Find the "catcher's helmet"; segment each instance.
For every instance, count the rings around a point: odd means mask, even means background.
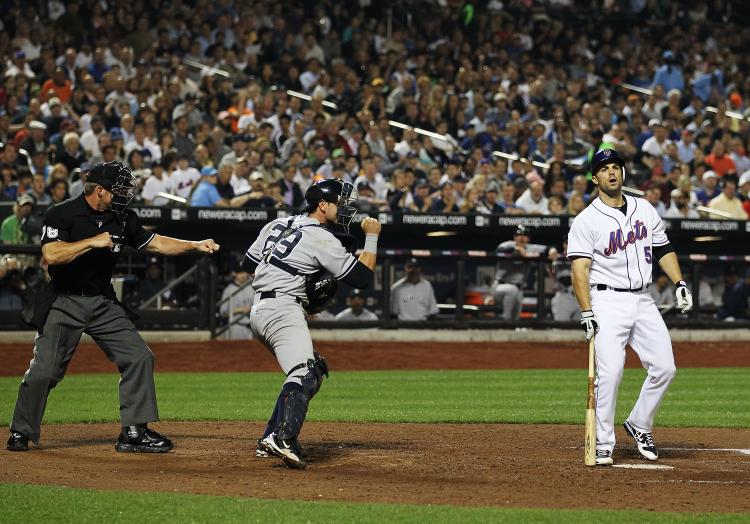
[[[529,236],[529,232],[528,227],[522,224],[519,224],[516,229],[514,235],[515,236],[523,235],[528,236]]]
[[[111,208],[114,213],[123,213],[134,196],[136,187],[136,181],[131,169],[116,160],[111,162],[99,163],[92,168],[86,181],[88,183],[94,183],[102,186],[113,194]]]
[[[348,228],[351,221],[356,213],[356,208],[353,204],[358,200],[358,195],[356,190],[352,184],[335,179],[326,179],[310,186],[305,193],[305,198],[308,204],[304,211],[308,213],[314,212],[320,201],[326,201],[337,205],[337,223],[341,224],[344,228]]]
[[[616,150],[608,148],[598,150],[593,156],[591,162],[591,172],[593,176],[605,165],[613,163],[618,165],[622,170],[624,180],[625,170],[624,160]]]

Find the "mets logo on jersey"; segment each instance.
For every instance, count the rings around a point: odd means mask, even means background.
[[[634,225],[634,229],[624,234],[621,228],[610,232],[608,247],[604,249],[605,256],[610,256],[615,254],[619,251],[624,251],[628,245],[635,244],[637,240],[647,238],[648,234],[645,224],[639,220],[637,220]]]

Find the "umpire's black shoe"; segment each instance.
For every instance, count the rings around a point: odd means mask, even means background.
[[[115,445],[116,451],[123,452],[158,453],[166,453],[174,448],[172,441],[163,435],[143,425],[140,426],[131,426],[122,428],[121,434],[119,436]]]
[[[29,439],[21,433],[17,432],[11,432],[9,438],[7,442],[7,450],[12,451],[28,451],[28,445]]]

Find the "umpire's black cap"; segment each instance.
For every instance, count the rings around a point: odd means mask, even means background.
[[[131,172],[125,165],[116,161],[111,162],[97,164],[90,170],[88,178],[86,180],[87,183],[94,183],[99,185],[112,192],[112,187],[121,182],[121,178],[126,174],[122,172]]]

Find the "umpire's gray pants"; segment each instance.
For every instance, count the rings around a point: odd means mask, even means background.
[[[38,444],[41,428],[41,423],[50,390],[61,381],[83,333],[90,335],[110,360],[116,363],[121,374],[119,389],[121,426],[142,424],[158,420],[155,386],[153,380],[153,354],[126,315],[122,307],[114,301],[102,296],[86,297],[60,294],[55,300],[41,334],[37,333],[33,357],[21,383],[10,429],[21,433]]]

